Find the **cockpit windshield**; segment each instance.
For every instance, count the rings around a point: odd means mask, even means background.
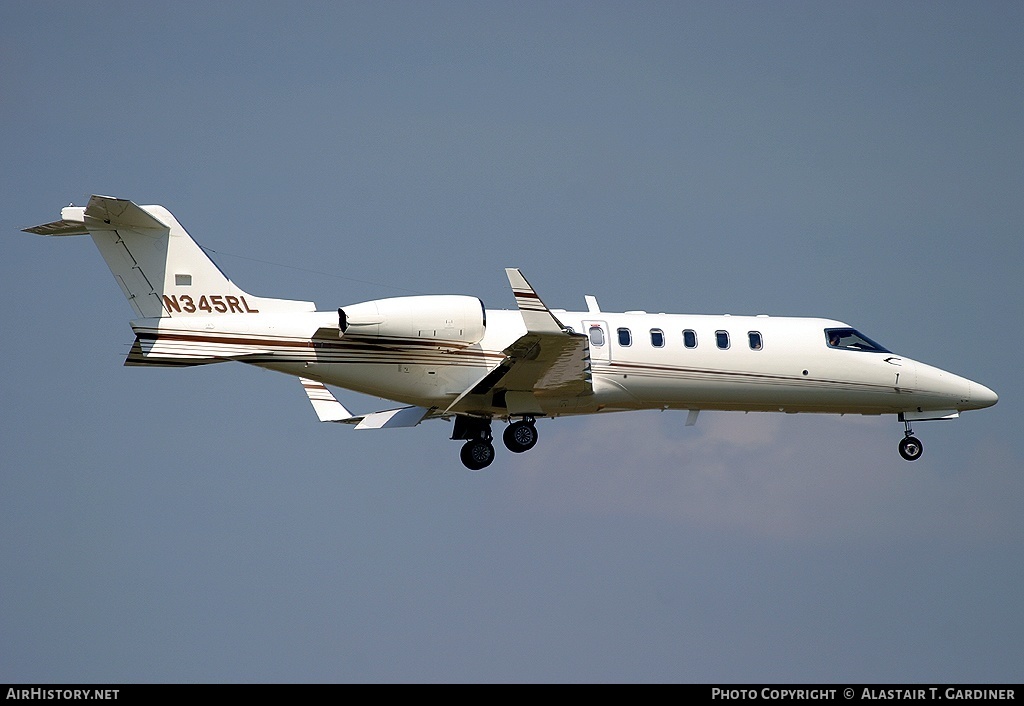
[[[875,352],[890,353],[887,349],[868,338],[854,329],[850,328],[835,328],[825,330],[827,345],[831,348]]]

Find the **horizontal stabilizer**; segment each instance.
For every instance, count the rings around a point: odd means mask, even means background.
[[[153,229],[168,230],[170,226],[130,200],[97,195],[93,195],[86,207],[67,206],[61,210],[61,220],[25,229],[23,231],[41,235],[80,235],[99,230],[138,229]]]
[[[85,209],[85,215],[87,219],[94,219],[113,229],[125,228],[130,229],[151,229],[168,230],[171,225],[157,218],[151,213],[129,200],[97,195],[93,195]]]
[[[25,229],[22,231],[45,236],[62,236],[85,235],[88,231],[84,225],[83,208],[67,207],[62,210],[62,219],[60,220]]]

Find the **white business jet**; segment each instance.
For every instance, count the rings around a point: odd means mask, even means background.
[[[320,313],[311,302],[256,297],[234,286],[164,207],[93,195],[86,207],[64,207],[60,220],[24,230],[50,236],[90,234],[138,318],[130,322],[137,337],[124,365],[185,367],[233,360],[297,376],[320,421],[352,424],[358,429],[410,427],[433,417],[453,421],[452,439],[464,441],[460,459],[473,471],[489,466],[495,456],[491,427],[494,420],[507,422],[502,438],[509,451],[523,453],[537,444],[537,418],[648,409],[687,410],[686,426],[695,424],[700,410],[768,411],[879,415],[894,413],[906,428],[898,450],[907,461],[921,457],[923,447],[910,428],[914,421],[958,418],[960,412],[994,406],[998,395],[983,385],[893,353],[843,322],[813,318],[690,315],[602,312],[594,296],[586,296],[587,312],[550,310],[518,269],[505,270],[519,310],[486,310],[476,297],[452,295],[407,296],[363,302]],[[331,385],[393,400],[406,406],[363,415],[351,414],[325,386]]]

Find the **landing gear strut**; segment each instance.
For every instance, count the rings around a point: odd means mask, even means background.
[[[535,424],[535,419],[531,417],[527,417],[520,421],[510,424],[503,433],[503,441],[506,447],[511,451],[515,453],[521,453],[530,450],[537,443],[538,435]]]
[[[905,426],[905,437],[899,442],[899,453],[906,461],[913,461],[919,459],[923,452],[923,445],[914,435],[909,421],[904,420]]]

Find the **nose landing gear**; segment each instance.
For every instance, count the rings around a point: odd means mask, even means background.
[[[902,458],[908,461],[913,461],[919,459],[923,452],[923,445],[920,440],[913,436],[913,432],[909,421],[904,420],[905,428],[905,437],[899,442],[899,452]]]

